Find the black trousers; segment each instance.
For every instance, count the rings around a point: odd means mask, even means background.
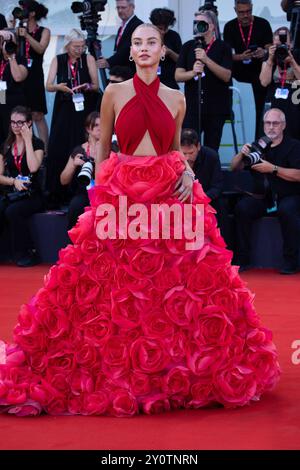
[[[223,127],[228,115],[222,114],[203,114],[201,118],[201,130],[204,134],[204,140],[203,145],[207,146],[214,149],[218,152],[220,145],[223,131]],[[199,135],[199,130],[198,115],[190,112],[189,113],[188,109],[183,123],[183,128],[193,128]]]
[[[228,206],[227,206],[225,198],[219,197],[210,202],[210,204],[216,211],[216,216],[219,228],[222,236],[228,248],[231,249],[233,248],[233,243],[231,233]]]
[[[68,230],[69,230],[76,225],[79,216],[83,213],[84,213],[84,208],[91,205],[88,197],[88,193],[87,192],[85,193],[81,193],[76,195],[71,199],[68,211]]]
[[[237,233],[237,257],[240,264],[249,264],[250,260],[251,242],[251,232],[253,221],[266,215],[267,207],[266,199],[256,199],[250,195],[241,199],[237,204],[235,208],[235,212]],[[284,197],[280,200],[278,204],[277,216],[280,224],[283,238],[283,255],[286,262],[297,263],[300,243],[300,195]]]
[[[28,223],[29,217],[43,209],[43,200],[41,195],[37,194],[33,194],[27,199],[20,200],[15,202],[8,202],[4,199],[0,199],[0,230],[3,230],[7,226],[9,230],[11,251],[12,258],[16,260],[26,254],[28,250],[33,247],[33,243],[31,237]]]

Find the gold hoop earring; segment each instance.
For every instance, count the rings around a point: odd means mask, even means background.
[[[133,58],[130,54],[129,59],[129,61],[132,62],[133,60]]]
[[[165,61],[165,58],[167,57],[163,56],[161,57],[161,61]]]

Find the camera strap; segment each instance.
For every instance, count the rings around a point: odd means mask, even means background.
[[[25,153],[25,149],[24,148],[19,156],[18,155],[18,148],[16,143],[14,143],[13,148],[13,153],[15,166],[16,166],[20,174],[21,172],[21,168],[23,157]]]
[[[246,49],[247,50],[248,50],[251,40],[251,39],[253,28],[254,21],[252,20],[251,22],[248,36],[247,41],[246,41],[244,33],[242,26],[240,22],[238,22],[241,36]]]

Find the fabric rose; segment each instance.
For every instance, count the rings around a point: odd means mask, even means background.
[[[82,414],[85,415],[101,415],[105,414],[109,406],[109,400],[107,394],[102,391],[91,393],[86,393],[84,396],[83,405],[83,409]]]
[[[60,250],[59,255],[59,260],[58,264],[62,263],[63,264],[74,266],[78,266],[81,262],[82,260],[82,256],[80,248],[77,246],[69,245],[65,248]]]
[[[135,397],[128,391],[123,389],[120,389],[115,391],[112,395],[111,400],[112,415],[118,417],[128,417],[132,416],[138,412],[138,405]]]
[[[187,407],[195,409],[213,404],[215,402],[213,386],[211,382],[207,380],[203,379],[196,382],[192,385],[191,390],[191,400],[187,403]]]
[[[177,395],[184,396],[188,395],[191,386],[190,381],[190,372],[188,368],[182,367],[175,367],[169,371],[167,375],[163,378],[163,389],[167,395]]]
[[[151,312],[143,317],[142,320],[141,325],[144,332],[145,336],[149,336],[155,338],[157,337],[162,339],[167,338],[173,337],[175,330],[175,326],[173,322],[160,310],[155,311],[151,310]]]
[[[141,316],[150,308],[150,304],[148,300],[137,294],[131,292],[126,289],[121,289],[113,292],[112,299],[112,312],[111,310],[112,321],[117,325],[122,328],[129,329],[137,327],[141,321]]]
[[[89,305],[94,303],[101,292],[101,285],[88,277],[88,276],[84,275],[79,278],[76,288],[76,300],[80,306],[83,305]]]
[[[202,376],[209,377],[213,376],[218,369],[226,358],[226,350],[221,348],[205,346],[200,347],[200,345],[196,342],[191,341],[188,345],[187,356],[187,366],[192,372],[198,376]]]
[[[106,375],[111,378],[117,378],[126,373],[130,365],[130,361],[127,343],[122,337],[118,336],[113,336],[108,338],[104,346],[102,351],[103,369]]]
[[[114,177],[110,183],[111,188],[118,194],[127,194],[130,199],[142,203],[148,201],[152,201],[158,198],[163,199],[173,192],[174,186],[178,178],[175,172],[166,159],[162,157],[147,157],[140,159],[138,157],[122,163],[115,168]]]
[[[95,257],[104,252],[104,246],[102,242],[98,239],[94,237],[84,239],[80,246],[83,262],[87,265],[91,263]]]
[[[192,319],[197,317],[200,313],[202,309],[202,302],[190,292],[183,287],[175,287],[167,292],[166,296],[165,294],[164,310],[167,316],[176,324],[180,326],[190,326]]]
[[[128,272],[132,276],[136,279],[150,278],[161,272],[163,267],[164,261],[164,257],[159,254],[153,254],[143,250],[138,250],[131,260],[129,265],[124,265],[124,267]]]
[[[251,368],[243,366],[238,366],[231,368],[227,368],[216,373],[214,380],[215,391],[218,402],[222,403],[227,408],[246,405],[248,403],[253,399],[255,399],[257,390],[257,382],[255,376],[252,371]]]
[[[165,367],[169,359],[169,356],[165,348],[162,340],[155,338],[139,337],[131,346],[130,351],[130,355],[132,366],[134,369],[143,373],[152,374],[157,372],[161,372]]]
[[[150,383],[149,376],[145,374],[135,372],[131,372],[130,375],[131,392],[136,396],[141,396],[145,395],[150,392]]]
[[[204,308],[201,313],[198,317],[193,336],[201,346],[223,346],[229,344],[231,340],[232,335],[234,332],[234,327],[232,323],[227,315],[221,311],[220,307],[212,305]]]
[[[170,404],[168,399],[166,395],[164,394],[158,394],[151,397],[147,398],[145,398],[142,402],[143,412],[147,414],[158,414],[170,410]]]
[[[94,224],[95,216],[95,211],[89,207],[84,213],[80,215],[77,223],[68,233],[69,236],[74,245],[81,243],[93,233]]]

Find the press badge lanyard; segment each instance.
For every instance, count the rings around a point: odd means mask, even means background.
[[[215,41],[215,37],[212,38],[212,39],[205,50],[205,51],[207,55],[212,46]]]
[[[247,51],[248,49],[250,44],[253,28],[254,21],[252,19],[252,22],[251,22],[248,36],[247,41],[246,41],[243,29],[242,30],[242,26],[240,22],[238,22],[241,36],[244,44],[246,48]]]
[[[26,39],[25,46],[25,55],[27,62],[27,66],[30,67],[32,66],[32,60],[30,56],[29,51],[31,46],[29,41],[27,40]],[[35,35],[39,28],[38,26],[29,34],[34,38],[35,38]]]
[[[278,71],[280,78],[280,80],[281,88],[277,88],[275,94],[275,98],[280,99],[287,99],[289,95],[289,90],[288,88],[284,88],[285,86],[286,81],[287,77],[287,67],[288,66],[284,65],[284,69],[282,72],[278,66]]]
[[[287,77],[287,67],[288,66],[284,65],[284,69],[285,70],[281,71],[278,65],[278,72],[280,76],[281,89],[283,89],[284,88]]]
[[[69,63],[69,66],[72,77],[71,79],[72,83],[72,88],[76,87],[77,86],[79,82],[78,75],[78,64],[77,60],[73,65],[70,59]]]
[[[24,148],[19,157],[18,154],[18,148],[16,142],[13,147],[13,151],[14,157],[15,166],[16,166],[19,172],[20,173],[21,173],[21,169],[22,161],[25,151],[25,149]]]

